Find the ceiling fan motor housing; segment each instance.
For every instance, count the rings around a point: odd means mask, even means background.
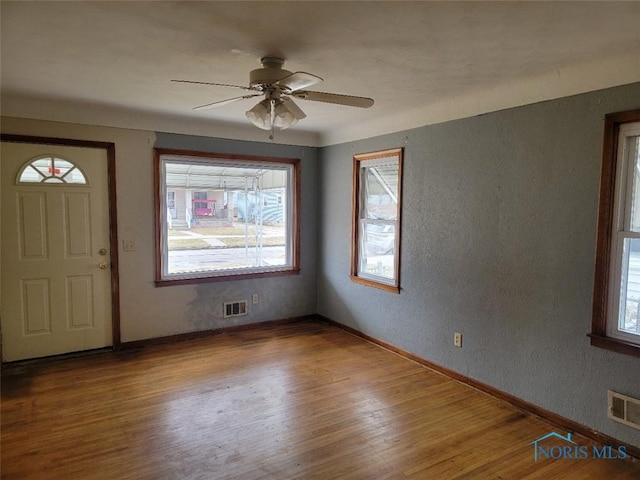
[[[274,84],[283,78],[292,74],[293,73],[282,68],[284,61],[282,58],[274,57],[263,57],[261,61],[263,68],[252,70],[250,73],[250,87],[253,87],[263,85],[270,85]]]

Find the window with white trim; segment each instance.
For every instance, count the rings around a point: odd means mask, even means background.
[[[299,200],[299,160],[235,155],[225,155],[156,149],[157,257],[156,282],[158,286],[261,276],[294,274],[299,272],[298,204]],[[267,200],[283,197],[283,201],[280,205]],[[173,207],[167,203],[170,198],[174,201]]]
[[[402,149],[393,149],[384,151],[357,155],[353,157],[353,215],[352,238],[351,277],[354,282],[399,293],[399,264],[402,164]]]
[[[640,111],[607,115],[605,123],[605,134],[599,211],[596,265],[596,279],[594,293],[594,312],[591,337],[592,344],[624,353],[640,355]]]

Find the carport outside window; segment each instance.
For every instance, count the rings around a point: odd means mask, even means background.
[[[156,149],[157,218],[158,228],[156,284],[160,286],[169,284],[221,280],[259,276],[291,274],[299,272],[298,259],[297,217],[299,160],[240,156],[229,156],[193,152],[188,154]]]

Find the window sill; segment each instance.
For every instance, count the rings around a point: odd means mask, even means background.
[[[614,351],[620,353],[637,357],[640,357],[640,345],[620,340],[605,336],[594,334],[589,334],[591,341],[591,345],[596,347]]]
[[[247,273],[231,275],[204,277],[183,278],[173,279],[164,279],[155,281],[155,286],[158,287],[185,285],[216,282],[223,282],[237,280],[274,277],[278,276],[297,275],[300,273],[300,268],[285,270],[280,271],[264,272]]]
[[[351,275],[349,279],[355,283],[387,291],[393,293],[399,294],[401,289],[397,286],[384,284],[371,280],[362,278],[357,276]]]

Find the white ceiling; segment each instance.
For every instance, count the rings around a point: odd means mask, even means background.
[[[250,125],[243,114],[257,101],[251,99],[210,110],[192,111],[192,107],[242,94],[231,88],[170,83],[171,78],[248,85],[248,71],[259,67],[260,56],[277,55],[285,57],[287,70],[313,73],[326,79],[313,90],[372,97],[376,103],[369,110],[297,100],[308,117],[287,131],[278,132],[276,142],[315,145],[332,144],[617,85],[640,81],[640,2],[303,2],[132,1],[122,2],[1,1],[1,79],[3,115],[267,141],[268,133]]]

